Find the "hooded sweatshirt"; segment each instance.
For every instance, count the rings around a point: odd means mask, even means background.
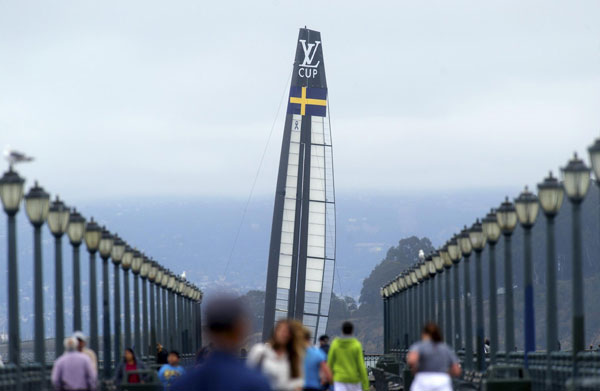
[[[364,362],[362,345],[356,338],[350,337],[335,338],[330,347],[328,355],[328,364],[333,373],[334,382],[347,383],[361,383],[363,390],[369,390],[369,382],[366,367]]]

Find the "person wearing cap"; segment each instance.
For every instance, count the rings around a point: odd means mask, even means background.
[[[85,334],[81,331],[76,331],[73,336],[78,342],[77,350],[90,358],[96,376],[97,376],[98,366],[98,362],[97,357],[95,352],[87,347],[87,338]]]
[[[171,391],[207,390],[212,391],[272,391],[267,379],[258,370],[247,367],[239,358],[238,354],[246,339],[249,327],[245,309],[239,298],[224,296],[210,300],[206,306],[206,317],[208,336],[213,343],[214,349],[202,364],[185,374],[172,385]]]
[[[56,361],[53,366],[51,374],[51,381],[55,391],[95,391],[97,386],[97,376],[93,368],[90,358],[77,350],[78,346],[78,340],[72,336],[64,340],[65,352]]]

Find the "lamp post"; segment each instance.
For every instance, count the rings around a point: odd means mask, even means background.
[[[44,325],[43,296],[43,277],[42,254],[42,232],[41,228],[47,219],[49,208],[50,196],[46,191],[36,183],[25,196],[25,207],[27,215],[34,228],[34,301],[35,324],[34,327],[35,332],[34,347],[34,358],[37,363],[45,365],[45,348]]]
[[[415,310],[417,325],[417,330],[421,329],[423,324],[423,312],[424,308],[423,299],[423,289],[424,281],[419,264],[414,264],[413,269],[417,278],[417,286],[416,291],[417,295],[416,300],[416,312]]]
[[[539,205],[537,197],[526,188],[515,201],[517,217],[524,231],[524,319],[525,341],[525,365],[528,365],[528,353],[535,351],[535,320],[534,303],[533,280],[533,270],[531,230],[536,221],[539,210]]]
[[[142,279],[142,334],[142,347],[141,351],[143,356],[149,356],[150,350],[149,334],[148,319],[148,306],[147,283],[147,278],[151,268],[151,264],[149,259],[144,255],[142,265],[140,271],[140,276]]]
[[[0,198],[2,202],[4,210],[8,217],[8,297],[13,299],[8,301],[8,320],[9,348],[8,353],[9,361],[18,366],[20,363],[20,336],[19,329],[18,280],[17,250],[16,239],[16,218],[24,190],[24,179],[20,177],[17,173],[13,171],[11,166],[7,172],[0,179]]]
[[[547,247],[546,254],[546,325],[547,347],[547,365],[546,388],[551,390],[553,384],[552,379],[551,352],[558,350],[557,281],[555,239],[555,227],[554,229],[555,217],[559,211],[563,202],[564,196],[564,190],[562,185],[550,172],[548,177],[543,182],[538,184],[538,195],[539,201],[546,218],[546,243]]]
[[[126,248],[126,243],[117,235],[115,235],[111,253],[111,258],[114,266],[113,270],[114,286],[114,352],[115,362],[116,362],[121,351],[121,306],[120,283],[120,267]]]
[[[169,338],[170,346],[176,349],[178,348],[175,337],[176,333],[176,324],[175,319],[176,315],[174,299],[175,275],[171,273],[169,277],[167,288],[168,288],[169,304]]]
[[[163,333],[161,297],[161,284],[163,276],[163,268],[160,266],[158,266],[157,274],[155,279],[156,299],[156,335],[157,343],[165,344]]]
[[[433,261],[433,257],[431,254],[426,257],[426,263],[428,271],[430,277],[429,282],[429,295],[430,301],[429,299],[428,317],[431,322],[435,322],[435,292],[434,281],[436,274],[436,270],[435,265]],[[403,289],[402,285],[400,289]]]
[[[489,245],[489,289],[490,293],[489,300],[489,311],[490,315],[489,319],[490,323],[490,363],[493,365],[496,361],[496,356],[498,349],[498,326],[496,313],[498,313],[497,304],[497,286],[496,269],[495,246],[501,234],[500,228],[497,222],[497,218],[495,210],[493,208],[482,221],[482,225],[483,233]]]
[[[129,282],[129,271],[132,265],[133,261],[133,250],[127,245],[124,253],[121,264],[123,271],[123,285],[124,315],[124,342],[126,348],[132,348],[131,327],[131,306]]]
[[[429,304],[430,300],[429,295],[429,273],[427,265],[425,261],[424,253],[422,259],[419,264],[420,270],[422,277],[423,281],[422,292],[423,296],[423,300],[422,319],[423,323],[430,321],[429,314]]]
[[[446,340],[449,345],[452,346],[454,345],[453,336],[452,318],[451,297],[451,274],[450,270],[452,266],[452,261],[448,253],[448,247],[446,244],[440,251],[440,255],[443,261],[446,272],[445,297],[446,301],[445,306],[445,320]]]
[[[476,304],[476,336],[477,366],[479,371],[482,372],[485,370],[484,331],[484,319],[483,296],[483,289],[482,266],[481,254],[486,244],[486,238],[483,233],[482,226],[478,218],[469,231],[469,237],[473,249],[476,255],[475,265],[476,283],[476,293],[477,297]]]
[[[460,297],[459,274],[459,265],[462,254],[456,236],[454,236],[448,243],[447,250],[448,248],[448,254],[453,264],[453,273],[454,285],[453,283],[454,291],[454,330],[455,330],[453,338],[454,342],[454,346],[456,350],[460,350],[462,347],[462,338],[461,334],[462,330],[460,309]]]
[[[163,338],[163,344],[169,344],[170,325],[168,320],[167,311],[168,307],[167,298],[167,287],[169,280],[169,270],[163,270],[163,274],[161,282],[162,309],[162,316]]]
[[[141,253],[135,248],[133,255],[132,265],[131,269],[133,273],[134,287],[134,333],[134,350],[140,354],[142,353],[141,328],[140,308],[139,287],[139,276],[143,261],[143,257]]]
[[[60,341],[54,345],[57,359],[63,352],[63,344],[59,342],[64,340],[64,309],[63,278],[62,255],[62,237],[66,231],[69,222],[70,212],[67,207],[57,196],[50,206],[47,220],[49,228],[55,239],[55,341]]]
[[[157,337],[156,310],[155,297],[154,293],[155,289],[154,283],[157,277],[158,271],[158,266],[155,261],[151,261],[150,269],[148,274],[149,286],[149,294],[150,316],[150,345],[149,355],[152,356],[152,349],[156,348],[157,341]]]
[[[498,224],[504,237],[504,266],[505,310],[505,349],[507,354],[515,349],[514,324],[514,304],[513,291],[512,266],[511,237],[517,223],[517,216],[515,206],[506,197],[505,201],[498,207],[496,215]]]
[[[572,206],[572,215],[573,263],[572,267],[573,279],[572,283],[573,295],[573,323],[572,327],[573,339],[573,353],[575,358],[577,353],[584,350],[585,338],[584,295],[583,288],[584,286],[582,264],[581,214],[581,205],[587,193],[590,183],[590,170],[580,158],[575,155],[562,170],[564,188],[567,195]]]
[[[89,276],[90,300],[90,347],[94,352],[98,353],[99,347],[98,324],[98,309],[97,294],[96,259],[95,255],[98,249],[102,233],[101,227],[92,218],[86,225],[86,229],[84,237],[89,254],[90,263]]]
[[[438,251],[435,251],[432,255],[432,259],[436,270],[437,288],[437,300],[436,298],[437,306],[437,312],[436,314],[437,318],[437,322],[440,327],[443,327],[443,303],[442,282],[442,278],[444,270],[444,263]]]
[[[71,245],[73,249],[72,254],[73,254],[72,258],[73,265],[72,269],[73,279],[73,331],[82,331],[82,314],[81,309],[82,305],[81,300],[81,287],[80,256],[80,246],[84,237],[85,227],[85,218],[74,209],[70,213],[67,231]]]
[[[413,314],[412,301],[411,299],[412,295],[412,280],[408,271],[404,271],[405,286],[406,284],[405,308],[407,309],[407,314]],[[405,338],[405,349],[408,349],[412,340],[412,325],[413,325],[411,317],[405,316],[406,331]]]
[[[470,255],[472,251],[472,245],[469,237],[469,233],[466,225],[458,237],[458,242],[464,261],[464,287],[465,337],[465,365],[467,369],[472,369],[473,361],[473,343],[472,320],[471,286],[470,285]]]
[[[104,379],[110,378],[111,372],[111,340],[110,317],[109,294],[109,259],[111,255],[114,239],[110,232],[103,226],[101,237],[99,244],[99,252],[102,259],[103,291],[102,301],[103,325],[103,367]]]

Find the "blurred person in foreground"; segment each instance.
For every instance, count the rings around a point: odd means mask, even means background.
[[[168,363],[162,366],[159,371],[158,374],[159,379],[163,385],[165,390],[170,390],[171,386],[174,382],[176,380],[186,372],[179,362],[180,358],[178,351],[171,350],[168,355]]]
[[[245,308],[239,299],[230,297],[220,297],[208,302],[206,306],[206,326],[209,338],[213,344],[213,352],[205,358],[203,364],[188,372],[172,385],[171,390],[176,391],[272,391],[266,378],[256,370],[249,368],[239,359],[238,354],[247,336],[249,326]]]
[[[450,347],[443,342],[441,330],[435,323],[427,323],[422,330],[421,340],[410,347],[407,357],[407,363],[416,375],[411,386],[411,391],[452,391],[452,383],[451,376],[458,377],[461,373],[461,368],[457,357]]]
[[[97,357],[95,352],[87,347],[87,336],[81,331],[77,331],[72,335],[76,339],[78,343],[77,350],[82,353],[88,356],[92,362],[93,368],[97,377],[98,369],[98,362]]]
[[[97,383],[96,373],[93,368],[91,360],[86,354],[82,353],[77,350],[78,342],[76,338],[70,337],[64,340],[64,344],[65,352],[56,361],[52,369],[51,380],[53,387],[55,391],[67,391],[71,390],[84,391],[95,391]]]
[[[126,348],[124,352],[123,359],[115,370],[114,381],[116,385],[121,385],[125,380],[127,375],[127,383],[134,384],[143,383],[142,378],[139,373],[127,374],[127,372],[141,370],[145,370],[146,368],[145,364],[141,361],[138,360],[132,348]]]
[[[265,344],[255,344],[250,351],[247,360],[247,365],[259,370],[268,378],[272,388],[277,391],[297,391],[302,390],[304,383],[302,371],[305,347],[303,327],[298,321],[292,320],[280,320],[276,324],[269,339]]]
[[[327,387],[332,382],[332,374],[327,362],[327,354],[320,348],[313,346],[311,332],[305,328],[304,331],[304,335],[306,350],[304,361],[304,374],[305,378],[304,391],[321,391]]]
[[[363,349],[361,344],[357,339],[353,337],[354,326],[351,322],[345,321],[342,326],[342,337],[334,339],[330,347],[328,357],[328,364],[333,373],[334,391],[365,391],[369,390],[369,381],[363,355]]]

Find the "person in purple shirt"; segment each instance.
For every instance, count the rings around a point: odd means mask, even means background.
[[[91,359],[85,354],[77,351],[78,342],[76,338],[69,337],[64,340],[65,353],[60,356],[55,362],[51,374],[51,380],[55,391],[95,391],[97,386],[97,380],[95,371]]]
[[[267,379],[258,370],[247,367],[238,355],[241,347],[245,340],[248,329],[248,321],[244,307],[238,298],[222,297],[213,300],[207,304],[206,309],[207,326],[210,339],[213,343],[214,348],[207,356],[201,365],[184,375],[173,384],[171,390],[176,391],[272,391]]]

